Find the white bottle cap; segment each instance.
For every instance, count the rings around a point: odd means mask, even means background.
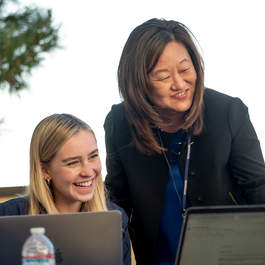
[[[44,234],[45,232],[45,228],[43,227],[34,227],[30,228],[31,235],[32,234]]]

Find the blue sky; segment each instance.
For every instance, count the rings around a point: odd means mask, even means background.
[[[57,50],[47,55],[41,66],[34,70],[29,78],[29,89],[21,93],[19,98],[14,95],[10,96],[6,91],[0,91],[0,117],[5,117],[5,122],[0,128],[0,149],[1,173],[0,186],[12,186],[27,185],[29,177],[29,144],[33,130],[39,121],[47,115],[64,112],[73,114],[86,121],[94,130],[97,137],[103,168],[103,177],[105,173],[105,154],[103,122],[112,104],[119,103],[120,99],[117,86],[116,72],[118,63],[123,46],[133,28],[146,20],[154,17],[178,20],[187,25],[193,32],[200,44],[205,64],[206,86],[242,99],[249,108],[250,116],[261,142],[263,152],[265,152],[265,142],[264,104],[263,99],[265,87],[264,82],[265,42],[264,31],[265,19],[263,13],[263,0],[249,1],[245,0],[201,1],[193,0],[187,1],[169,0],[159,1],[155,0],[135,1],[122,0],[110,1],[76,1],[74,6],[72,1],[52,0],[21,0],[23,4],[35,3],[40,6],[52,8],[56,23],[61,25],[60,36],[63,49]]]

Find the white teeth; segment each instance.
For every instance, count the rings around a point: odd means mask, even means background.
[[[85,182],[75,183],[75,185],[83,187],[88,187],[92,184],[92,180]]]
[[[176,96],[183,96],[185,93],[185,91],[179,93],[177,93]]]

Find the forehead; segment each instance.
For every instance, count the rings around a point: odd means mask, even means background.
[[[97,149],[97,144],[94,135],[91,131],[83,129],[77,133],[69,138],[62,146],[57,153],[58,156],[75,155],[76,155],[80,154],[84,152],[88,152],[88,153],[96,149]]]
[[[182,63],[184,59],[191,60],[190,56],[186,48],[182,43],[174,41],[171,42],[167,43],[159,58],[157,63],[155,67],[156,68],[173,60],[177,62],[175,63]]]

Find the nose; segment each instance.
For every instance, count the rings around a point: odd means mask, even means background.
[[[80,175],[84,177],[90,177],[94,175],[94,170],[92,166],[88,163],[84,163],[82,166],[81,170]]]
[[[181,75],[179,73],[175,73],[172,78],[172,82],[171,89],[174,90],[178,90],[185,89],[185,81]]]

